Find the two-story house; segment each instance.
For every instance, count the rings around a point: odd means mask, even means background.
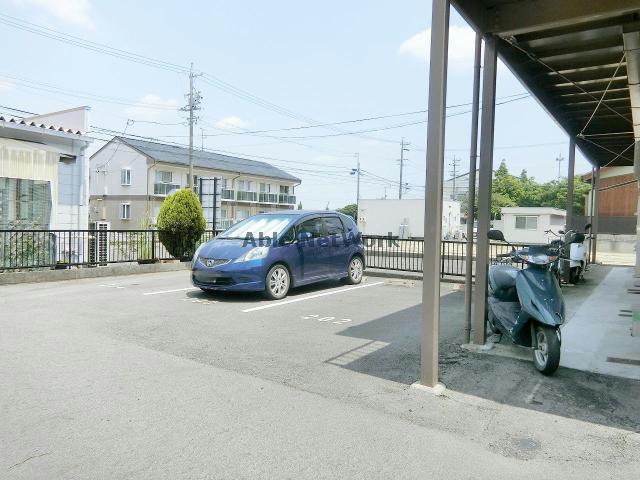
[[[115,137],[90,157],[90,221],[108,221],[112,229],[127,229],[146,228],[154,225],[161,205],[168,194],[174,190],[186,187],[189,167],[189,148],[124,137]],[[292,209],[296,206],[295,186],[300,184],[301,180],[276,167],[264,162],[223,155],[207,151],[193,150],[194,174],[194,188],[197,194],[198,178],[218,177],[222,183],[222,197],[219,223],[223,228],[257,213],[281,209]]]

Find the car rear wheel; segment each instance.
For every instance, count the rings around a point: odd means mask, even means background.
[[[359,256],[354,256],[351,260],[348,267],[348,275],[345,280],[347,284],[355,285],[360,283],[363,277],[364,265],[362,260]]]
[[[265,295],[267,298],[275,300],[284,298],[288,293],[290,286],[290,275],[285,265],[277,264],[271,268],[267,274],[265,284]]]

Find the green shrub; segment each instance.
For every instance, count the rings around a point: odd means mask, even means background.
[[[206,223],[200,202],[194,192],[189,189],[181,189],[166,198],[161,207],[157,220],[157,227],[159,231],[159,238],[171,256],[181,259],[190,259],[193,255],[203,233],[206,227]]]

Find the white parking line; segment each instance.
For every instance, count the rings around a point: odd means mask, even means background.
[[[177,289],[169,290],[159,291],[143,293],[144,296],[161,294],[168,293],[178,292],[183,291],[196,290],[199,288],[195,287],[188,287],[186,288]]]
[[[337,294],[363,288],[371,287],[383,284],[382,280],[381,282],[377,282],[368,284],[345,288],[330,291],[306,296],[278,302],[271,303],[264,305],[243,310],[241,312],[246,313],[266,309],[288,304],[293,303],[299,302],[316,298],[324,296]]]

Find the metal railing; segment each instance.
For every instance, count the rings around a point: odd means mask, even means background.
[[[101,265],[130,262],[151,263],[156,261],[173,259],[160,240],[158,230],[0,230],[0,271],[63,268]],[[415,272],[422,272],[423,268],[422,262],[424,241],[420,238],[402,239],[385,236],[363,235],[367,268]],[[466,241],[443,240],[441,244],[441,276],[465,276]],[[495,261],[497,254],[510,252],[510,247],[503,244],[490,244],[490,258]],[[208,230],[203,235],[199,242],[209,241],[218,233]],[[519,243],[516,247],[527,246]]]
[[[292,195],[284,194],[279,194],[278,197],[278,203],[283,204],[291,205],[295,205],[296,203],[296,196]]]
[[[0,230],[0,272],[5,271],[64,268],[84,266],[94,266],[128,262],[151,263],[158,261],[173,259],[160,240],[158,230]],[[200,241],[207,241],[214,237],[215,233],[209,230],[204,233]]]
[[[277,204],[278,202],[278,194],[275,193],[261,192],[259,194],[259,202],[262,203],[272,203]]]
[[[367,268],[414,272],[423,272],[422,262],[424,241],[422,238],[402,239],[384,236],[363,235]],[[466,252],[467,246],[466,241],[444,240],[441,243],[441,264],[440,268],[441,276],[465,276],[466,265]],[[497,262],[497,254],[509,253],[511,247],[498,243],[490,243],[489,252],[492,263]],[[514,244],[516,248],[525,247],[527,244]],[[475,261],[475,250],[472,257]]]
[[[237,191],[237,201],[257,202],[258,198],[258,193],[253,191]]]

